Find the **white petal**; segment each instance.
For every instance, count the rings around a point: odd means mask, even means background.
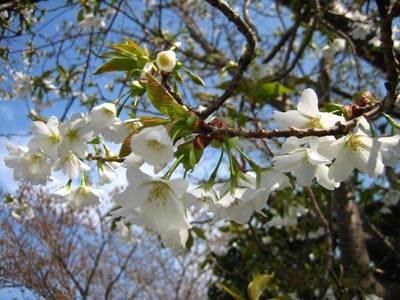
[[[316,170],[317,166],[307,165],[302,165],[302,166],[298,168],[295,172],[296,177],[297,179],[297,183],[303,186],[310,186],[313,178],[315,177]]]
[[[327,113],[323,112],[319,114],[321,115],[320,119],[320,124],[321,124],[323,128],[327,128],[333,126],[337,123],[339,122],[344,123],[345,121],[346,120],[342,117],[331,113]]]
[[[356,161],[355,157],[348,152],[346,148],[345,150],[339,152],[334,162],[330,167],[328,173],[329,178],[334,180],[336,182],[341,182],[345,180],[348,176],[350,176],[355,167]]]
[[[304,157],[307,153],[304,151],[297,151],[299,152],[294,152],[286,155],[276,156],[275,156],[273,160],[274,162],[274,167],[281,172],[289,172],[293,171],[297,169],[302,165]]]
[[[318,165],[316,171],[316,179],[319,184],[325,188],[329,190],[333,190],[341,185],[339,184],[341,183],[336,182],[328,177],[328,173],[329,169],[328,166],[324,165]]]
[[[281,128],[291,127],[292,126],[298,128],[303,128],[309,121],[309,119],[298,113],[300,112],[294,110],[290,110],[286,112],[283,112],[275,111],[273,116],[275,120]]]
[[[313,89],[307,88],[309,89],[306,89],[302,92],[300,100],[297,106],[297,109],[299,113],[305,116],[313,118],[318,118],[320,117],[320,113],[318,107],[318,98],[316,94]]]

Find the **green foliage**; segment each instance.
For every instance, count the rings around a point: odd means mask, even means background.
[[[100,74],[108,72],[125,71],[142,70],[146,63],[150,61],[147,54],[147,51],[143,50],[139,45],[132,41],[128,39],[124,39],[125,43],[121,44],[110,44],[109,47],[115,51],[110,52],[106,52],[99,56],[102,58],[106,58],[111,59],[103,64],[96,70],[95,74]]]
[[[169,117],[172,121],[179,118],[184,118],[189,116],[188,111],[176,102],[176,101],[170,93],[151,75],[147,73],[146,76],[148,80],[147,85],[147,93],[150,101],[157,110],[162,114]]]
[[[256,276],[249,284],[248,287],[248,295],[250,300],[260,300],[265,290],[267,290],[270,284],[270,283],[274,276],[273,272],[272,274],[264,274]]]
[[[259,80],[255,85],[254,96],[256,100],[260,100],[273,98],[281,95],[285,93],[292,93],[295,91],[293,90],[288,88],[283,85],[276,83],[268,82],[264,82],[264,80]]]

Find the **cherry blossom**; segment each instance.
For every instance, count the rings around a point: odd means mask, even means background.
[[[159,69],[163,72],[170,73],[174,68],[176,64],[176,55],[174,51],[170,50],[166,51],[162,51],[158,53],[156,59],[156,63]]]
[[[133,153],[142,157],[148,164],[153,165],[159,165],[167,163],[172,160],[174,152],[172,142],[170,137],[167,131],[163,125],[157,125],[159,126],[145,128],[141,130],[138,134],[133,136],[131,140],[131,148]]]
[[[34,184],[45,184],[51,175],[51,165],[49,160],[43,152],[39,151],[32,151],[25,147],[20,147],[13,144],[9,142],[6,142],[6,146],[9,152],[4,159],[6,166],[14,169],[14,179],[17,180],[24,181],[25,180]]]
[[[86,185],[81,185],[76,188],[72,190],[68,187],[60,189],[53,194],[58,197],[60,202],[65,202],[72,206],[76,208],[80,208],[88,206],[91,206],[99,204],[103,191]]]
[[[325,128],[330,127],[339,122],[343,122],[346,120],[342,117],[330,113],[324,112],[319,112],[318,105],[318,99],[316,93],[312,89],[308,88],[303,91],[299,102],[297,106],[297,110],[290,110],[286,112],[282,112],[274,111],[274,118],[278,125],[282,127],[288,127],[292,126],[298,128]]]
[[[48,119],[47,124],[42,121],[35,121],[31,124],[30,129],[34,137],[29,141],[28,146],[31,149],[43,149],[50,158],[55,159],[58,155],[58,148],[60,144],[61,140],[61,136],[59,130],[59,121],[54,115]]]
[[[59,155],[67,155],[71,152],[82,158],[87,156],[87,144],[93,137],[93,132],[89,129],[88,122],[85,115],[76,113],[68,121],[59,126],[61,137],[61,143],[59,147]]]
[[[330,159],[335,159],[328,172],[328,177],[338,182],[345,180],[355,168],[368,174],[371,177],[375,178],[376,176],[384,171],[384,165],[382,161],[382,155],[380,151],[380,147],[381,143],[375,138],[371,137],[370,127],[367,120],[362,116],[359,120],[357,125],[351,133],[334,141],[324,141],[318,148],[318,152]]]
[[[329,169],[327,165],[331,163],[331,160],[323,156],[316,151],[321,141],[329,141],[336,140],[332,137],[319,138],[315,137],[308,137],[299,139],[295,137],[289,137],[282,147],[282,150],[287,154],[276,155],[273,160],[275,168],[283,172],[294,172],[298,184],[305,186],[310,186],[315,177],[318,183],[327,189],[332,190],[340,185],[328,177],[328,171]]]
[[[90,121],[93,127],[97,129],[101,129],[112,126],[114,124],[116,116],[116,108],[114,103],[104,103],[93,108],[90,113]]]
[[[70,179],[77,179],[80,171],[89,171],[90,167],[80,160],[74,153],[70,151],[68,154],[62,155],[57,158],[54,163],[52,167],[54,171],[62,170],[65,175]]]
[[[186,217],[184,206],[182,202],[183,196],[188,186],[188,182],[184,179],[179,178],[168,180],[150,176],[135,168],[127,168],[128,187],[121,193],[113,197],[114,201],[121,207],[112,213],[113,217],[124,217],[125,222],[144,226],[160,235],[164,245],[177,251],[184,249],[188,236],[188,231],[191,227]]]

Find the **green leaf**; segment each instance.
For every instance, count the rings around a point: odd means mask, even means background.
[[[77,17],[77,21],[79,24],[79,22],[83,21],[84,17],[84,10],[82,9],[80,10],[79,11]]]
[[[185,245],[185,248],[188,250],[190,250],[194,243],[194,239],[190,231],[189,230],[189,235]]]
[[[169,117],[173,120],[180,118],[188,117],[189,114],[188,111],[179,104],[176,101],[168,91],[150,74],[146,73],[146,76],[148,80],[147,87],[147,91],[150,101],[153,105],[160,113]]]
[[[131,58],[116,58],[115,59],[111,59],[111,60],[106,62],[98,68],[94,74],[100,74],[108,72],[122,71],[126,71],[134,69],[137,69],[138,67],[137,59]]]
[[[203,149],[196,148],[194,145],[193,141],[189,141],[178,146],[177,150],[174,155],[178,158],[179,157],[184,156],[181,160],[181,162],[186,172],[192,170],[194,170],[195,165],[199,162],[201,158],[203,153]]]
[[[228,293],[236,300],[244,300],[245,298],[236,293],[232,291],[225,285],[221,282],[218,282],[219,285]]]
[[[247,88],[245,84],[241,81],[237,84],[236,91],[238,94],[242,93],[247,94]],[[229,85],[231,81],[232,80],[228,80],[228,81],[223,82],[215,86],[215,88],[225,90]]]
[[[257,83],[255,87],[255,91],[254,94],[257,100],[267,99],[276,97],[284,93],[290,93],[294,92],[293,90],[284,86],[280,84],[276,83],[266,82],[268,83],[263,83],[261,84]]]
[[[192,231],[200,238],[204,240],[206,240],[207,239],[205,234],[204,230],[200,229],[202,228],[196,227],[192,227]]]
[[[194,83],[198,85],[206,86],[205,82],[197,75],[192,72],[189,70],[183,67],[181,67],[182,70],[186,72]]]
[[[119,157],[123,158],[124,157],[128,156],[132,151],[130,144],[131,140],[132,137],[134,133],[130,133],[132,134],[129,134],[122,144],[119,153]]]
[[[325,105],[323,109],[320,110],[326,112],[327,112],[339,115],[343,115],[344,114],[344,110],[343,105],[338,104],[334,103],[327,103],[329,104]]]
[[[170,120],[157,117],[149,116],[140,116],[139,118],[141,123],[143,124],[143,127],[151,127],[159,125],[164,125],[170,123]]]
[[[250,300],[259,300],[264,291],[267,289],[270,282],[273,278],[274,277],[274,273],[270,274],[265,274],[256,276],[249,284],[248,287],[248,295]]]

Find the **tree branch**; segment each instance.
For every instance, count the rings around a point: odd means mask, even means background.
[[[256,45],[257,45],[255,33],[254,33],[249,25],[223,0],[206,0],[209,4],[221,11],[229,21],[236,25],[238,31],[242,33],[246,39],[246,50],[240,58],[235,72],[232,79],[222,95],[205,110],[200,115],[201,119],[205,119],[215,111],[228,99],[233,95],[238,84],[244,72],[248,66],[255,56]]]

